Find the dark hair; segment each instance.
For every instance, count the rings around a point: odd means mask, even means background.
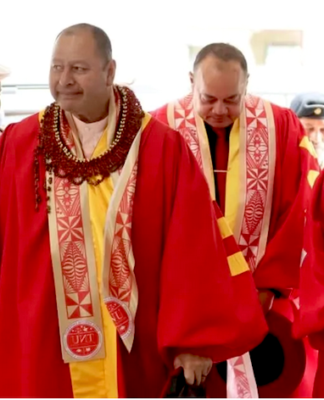
[[[224,61],[238,61],[243,71],[248,74],[247,62],[242,52],[237,48],[229,44],[223,43],[212,43],[202,48],[198,53],[194,62],[194,66],[193,67],[195,71],[200,63],[209,55],[213,56],[218,59]]]
[[[73,25],[67,28],[60,32],[56,39],[63,35],[72,35],[81,30],[89,30],[93,35],[93,37],[96,43],[99,54],[105,63],[108,63],[112,58],[112,49],[111,42],[108,36],[105,31],[100,28],[90,24],[84,23],[78,23],[80,24]]]

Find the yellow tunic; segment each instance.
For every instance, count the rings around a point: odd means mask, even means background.
[[[104,339],[106,354],[105,360],[98,360],[83,362],[70,363],[70,371],[74,397],[79,398],[118,398],[117,377],[117,335],[115,326],[101,297],[101,305],[104,333]],[[113,191],[113,183],[111,178],[106,178],[100,185],[94,186],[88,184],[89,202],[90,217],[92,230],[93,241],[96,263],[97,278],[99,289],[101,286],[101,276],[105,220],[109,204]],[[104,132],[92,156],[93,158],[98,156],[107,150],[107,134]]]

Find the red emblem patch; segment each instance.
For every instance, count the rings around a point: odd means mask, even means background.
[[[102,335],[100,331],[95,324],[88,322],[83,321],[79,321],[69,327],[64,335],[64,345],[66,350],[73,358],[80,359],[88,359],[95,355],[99,350],[102,344]]]
[[[119,300],[115,298],[109,298],[105,300],[106,306],[115,325],[119,334],[122,338],[126,338],[131,332],[133,328],[132,318],[130,312],[124,303]]]

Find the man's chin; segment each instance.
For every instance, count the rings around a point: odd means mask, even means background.
[[[222,121],[212,120],[214,119],[206,121],[212,128],[217,129],[223,129],[228,127],[232,125],[234,123],[230,120],[226,120]]]
[[[60,107],[62,109],[65,111],[73,113],[76,109],[77,108],[75,102],[76,101],[68,100],[59,100],[61,99],[57,100],[57,103]]]

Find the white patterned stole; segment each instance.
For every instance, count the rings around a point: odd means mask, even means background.
[[[244,355],[227,360],[227,398],[258,398],[259,396],[250,356],[249,352],[244,354]]]
[[[53,173],[46,172],[46,180],[48,188],[54,183],[53,188],[50,192],[49,201],[51,211],[48,216],[49,224],[51,253],[53,268],[63,361],[68,362],[85,361],[105,358],[105,349],[103,343],[103,330],[98,283],[90,217],[88,193],[88,183],[84,182],[80,185],[71,184],[68,180],[53,176]],[[61,111],[61,133],[70,152],[80,159],[84,159],[82,147],[79,140],[77,130],[72,115]],[[119,98],[114,98],[112,90],[109,105],[107,137],[109,144],[113,139],[119,107]]]
[[[275,125],[272,107],[270,103],[254,96],[247,96],[244,108],[240,117],[240,151],[240,177],[244,190],[240,190],[241,197],[240,202],[238,216],[234,233],[240,247],[253,273],[256,269],[265,252],[267,244],[272,206],[273,189],[276,159],[276,138]]]
[[[236,225],[233,229],[235,237],[252,271],[254,271],[263,255],[266,247],[270,220],[275,162],[275,128],[271,104],[259,98],[248,95],[245,100],[245,105],[239,120],[240,124],[239,147],[239,172],[238,176],[239,182],[232,180],[232,173],[230,164],[227,179],[227,189],[231,184],[240,186],[237,212]],[[203,121],[194,111],[192,97],[192,93],[184,98],[168,105],[167,114],[168,124],[182,134],[196,158],[206,178],[210,190],[211,198],[215,201],[215,191],[214,174],[207,134]],[[230,359],[227,364],[227,398],[258,398],[258,393],[249,352],[241,356]]]
[[[134,272],[135,262],[132,246],[132,226],[133,206],[137,175],[138,161],[138,155],[142,132],[146,123],[149,121],[150,117],[147,113],[141,128],[135,138],[129,152],[122,170],[112,174],[112,178],[114,183],[114,192],[109,205],[105,227],[103,277],[102,281],[103,285],[102,290],[105,303],[121,338],[127,349],[130,353],[132,347],[135,335],[135,328],[134,323],[138,302],[138,291]]]
[[[251,271],[255,271],[266,250],[271,215],[275,162],[276,143],[274,119],[271,104],[253,96],[246,96],[245,106],[240,117],[240,176],[245,187],[240,193],[241,197],[235,232],[238,243],[250,267]],[[230,359],[227,364],[227,398],[258,398],[258,392],[249,352],[244,355]]]
[[[50,242],[60,333],[63,362],[87,361],[106,357],[103,342],[103,329],[96,269],[96,263],[94,253],[90,217],[87,181],[78,186],[47,171],[46,178],[48,188],[52,186],[49,198],[51,211],[48,215],[50,238]],[[61,133],[69,150],[78,158],[83,159],[83,153],[76,134],[71,130],[66,122],[63,112],[61,110]]]

